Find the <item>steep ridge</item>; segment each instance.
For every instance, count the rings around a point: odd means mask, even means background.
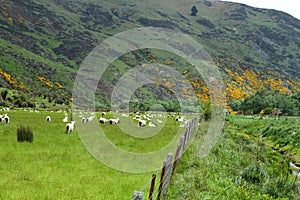
[[[300,21],[287,14],[279,11],[254,8],[245,5],[218,1],[182,1],[178,0],[170,2],[165,0],[154,2],[113,0],[108,2],[72,0],[43,0],[15,1],[1,0],[0,5],[0,66],[2,77],[0,81],[1,86],[26,90],[34,95],[50,94],[54,97],[61,97],[66,102],[70,101],[73,82],[80,65],[89,52],[103,40],[120,32],[134,28],[147,26],[162,27],[177,30],[189,35],[199,42],[211,56],[222,72],[227,87],[226,92],[228,100],[242,99],[258,90],[266,88],[289,94],[300,90],[300,72],[299,68],[300,60]],[[109,96],[113,86],[113,82],[128,70],[137,65],[156,62],[172,66],[185,76],[197,91],[197,96],[204,101],[209,101],[204,84],[198,76],[193,76],[193,68],[187,63],[169,54],[147,49],[125,55],[117,61],[105,75],[99,85],[100,101],[105,105],[109,103]],[[139,95],[149,93],[152,97],[157,96],[148,88]],[[197,9],[196,17],[191,15],[191,9],[194,5]],[[166,90],[156,89],[156,92],[164,92]]]

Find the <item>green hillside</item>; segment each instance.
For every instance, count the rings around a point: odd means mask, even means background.
[[[65,102],[69,102],[76,73],[84,59],[93,48],[103,40],[123,31],[145,26],[162,27],[179,31],[192,37],[202,45],[222,72],[227,87],[226,92],[228,100],[242,99],[258,90],[265,89],[278,90],[283,94],[290,94],[300,90],[300,73],[299,69],[300,59],[300,24],[298,20],[285,13],[273,10],[260,9],[232,3],[213,1],[168,1],[164,0],[157,2],[132,1],[115,0],[111,1],[49,0],[12,1],[2,0],[0,4],[0,67],[2,76],[0,83],[2,87],[18,89],[35,96],[41,96],[45,95],[49,98],[60,98]],[[183,74],[192,84],[199,98],[204,101],[209,99],[199,75],[194,76],[193,66],[173,55],[151,49],[146,49],[129,53],[113,63],[103,77],[99,86],[98,93],[99,107],[106,107],[109,103],[109,98],[115,81],[133,67],[145,63],[167,63]],[[136,94],[142,98],[147,92],[151,98],[156,97],[149,87]],[[197,9],[196,17],[191,15],[191,9],[194,5]],[[155,88],[157,93],[166,93],[165,89]]]

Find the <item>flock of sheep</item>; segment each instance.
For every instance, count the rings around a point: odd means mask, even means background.
[[[136,121],[138,126],[141,127],[149,126],[150,127],[156,127],[163,123],[163,118],[170,117],[174,118],[175,122],[179,122],[180,123],[180,127],[186,127],[189,125],[190,121],[184,116],[178,113],[169,114],[159,113],[145,113],[141,114],[139,112],[135,113],[123,113],[121,114],[122,118],[131,118]],[[65,131],[66,133],[70,133],[74,130],[75,126],[75,121],[74,121],[71,113],[70,117],[70,121],[67,112],[64,112],[65,117],[61,120],[66,123],[65,127]],[[101,124],[120,124],[121,122],[120,118],[111,118],[107,117],[107,113],[106,112],[102,112],[98,122]],[[85,117],[86,113],[80,112],[78,117],[81,119],[81,123],[85,123],[92,122],[96,117],[96,113],[94,112],[89,113],[89,117]],[[8,114],[4,114],[0,115],[0,123],[8,124],[10,121]],[[48,114],[48,116],[46,116],[46,122],[51,122],[51,118]],[[57,112],[61,112],[63,111],[59,111]],[[35,111],[38,112],[40,111]]]
[[[66,124],[66,133],[71,133],[74,129],[75,125],[75,121],[70,121],[70,122]],[[65,116],[62,121],[64,122],[68,122],[68,116],[66,112],[65,111]],[[49,122],[51,121],[51,117],[50,116],[46,116],[46,121]]]
[[[155,114],[145,113],[144,114],[136,113],[134,114],[122,113],[121,116],[127,118],[132,117],[133,120],[136,120],[138,126],[141,127],[149,126],[150,127],[156,127],[160,125],[158,124],[163,124],[163,122],[162,118],[171,117],[173,117],[175,121],[180,123],[180,127],[187,127],[190,123],[190,119],[189,121],[186,117],[179,114],[173,114],[167,115],[160,113]],[[101,124],[120,124],[121,122],[120,118],[108,118],[106,112],[102,112],[98,122]],[[70,133],[74,130],[75,126],[75,122],[72,118],[72,115],[69,123],[68,115],[65,111],[65,115],[62,121],[66,123],[65,130],[66,133]],[[85,116],[86,113],[80,112],[78,117],[81,119],[81,123],[86,123],[91,122],[96,118],[96,114],[93,112],[89,113],[88,117]],[[46,116],[46,121],[48,122],[52,121],[50,116]]]

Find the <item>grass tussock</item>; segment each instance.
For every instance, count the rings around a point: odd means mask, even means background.
[[[33,133],[30,127],[27,127],[23,125],[20,125],[17,130],[17,141],[20,142],[28,141],[29,142],[33,142]]]

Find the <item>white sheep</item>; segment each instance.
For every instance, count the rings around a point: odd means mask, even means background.
[[[149,122],[148,126],[151,127],[156,127],[157,125],[157,124],[153,122]]]
[[[92,122],[95,116],[93,115],[92,115],[86,119],[88,123],[89,122]]]
[[[84,117],[82,117],[81,122],[83,123],[87,123],[87,119]]]
[[[174,119],[179,122],[183,122],[186,117],[185,116],[181,116],[181,117],[178,116]]]
[[[68,122],[68,117],[66,115],[62,121],[64,122]]]
[[[10,120],[8,115],[6,114],[4,114],[3,116],[2,114],[1,121],[4,121],[5,124],[8,124]]]
[[[102,117],[99,119],[99,123],[103,124],[107,122],[108,121],[110,121],[105,118]]]
[[[109,123],[112,124],[119,124],[120,123],[120,119],[118,118],[114,118],[116,119],[111,118],[110,120],[109,118]]]
[[[71,122],[66,124],[66,133],[71,133],[73,131],[75,123],[75,121],[71,121]]]
[[[140,119],[138,122],[138,125],[141,127],[146,126],[146,122],[148,121]]]
[[[47,116],[46,119],[47,122],[50,122],[51,121],[51,117],[49,116]]]
[[[137,115],[134,117],[133,118],[133,119],[140,120],[141,118],[141,116]]]
[[[103,117],[107,114],[104,112],[101,113],[102,117]]]

